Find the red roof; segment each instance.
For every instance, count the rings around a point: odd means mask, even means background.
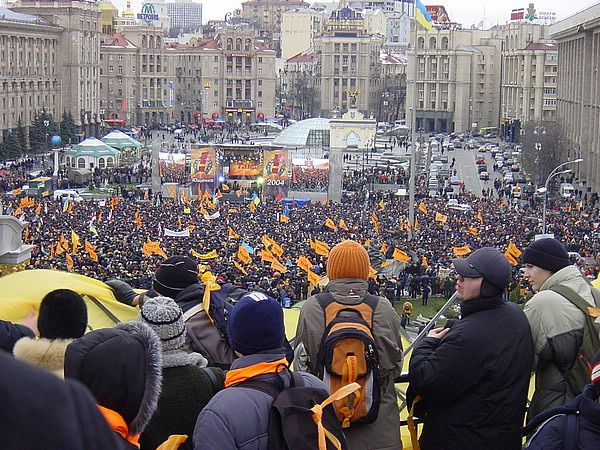
[[[536,43],[529,43],[525,49],[526,50],[556,50],[557,52],[557,48],[556,44]]]
[[[288,59],[286,62],[291,63],[297,63],[312,62],[313,60],[313,54],[306,54],[300,53]]]
[[[101,45],[110,46],[131,47],[135,46],[130,41],[125,38],[123,34],[114,34],[110,36],[113,38],[112,42],[103,44]]]

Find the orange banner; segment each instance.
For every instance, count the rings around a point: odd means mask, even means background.
[[[208,181],[214,181],[217,169],[215,148],[204,147],[202,148],[192,148],[191,153],[191,177],[193,181],[207,182]]]
[[[229,177],[233,178],[242,177],[257,177],[261,175],[263,171],[263,167],[261,163],[252,161],[250,162],[235,161],[231,161],[229,165]]]

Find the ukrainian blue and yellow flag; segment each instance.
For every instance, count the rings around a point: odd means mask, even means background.
[[[433,21],[431,16],[428,12],[425,6],[420,0],[416,0],[415,17],[416,21],[421,25],[427,30],[431,29],[433,25]]]

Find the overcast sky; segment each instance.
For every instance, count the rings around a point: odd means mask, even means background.
[[[477,25],[480,21],[484,20],[485,25],[504,24],[510,17],[511,9],[527,8],[531,1],[511,0],[506,2],[495,0],[421,0],[426,5],[444,5],[452,21],[460,23],[467,27],[473,24]],[[547,11],[556,12],[558,21],[599,2],[598,0],[531,0],[538,12]],[[237,8],[241,8],[242,0],[193,0],[203,4],[203,22],[212,19],[223,19],[226,13]],[[132,0],[132,8],[137,13],[145,1]],[[122,9],[127,0],[113,0],[116,6]],[[149,4],[153,1],[148,0]]]

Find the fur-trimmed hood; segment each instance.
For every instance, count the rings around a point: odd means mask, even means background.
[[[33,365],[50,371],[62,378],[64,377],[63,371],[66,347],[74,340],[70,339],[48,339],[42,338],[36,339],[28,337],[24,337],[15,344],[13,351],[14,356],[18,359]]]
[[[162,373],[162,354],[160,340],[149,326],[140,322],[121,323],[114,328],[102,329],[90,332],[67,347],[65,358],[65,378],[75,378],[86,385],[96,399],[99,405],[117,412],[123,417],[128,426],[130,435],[140,434],[148,423],[156,408],[161,389]]]

